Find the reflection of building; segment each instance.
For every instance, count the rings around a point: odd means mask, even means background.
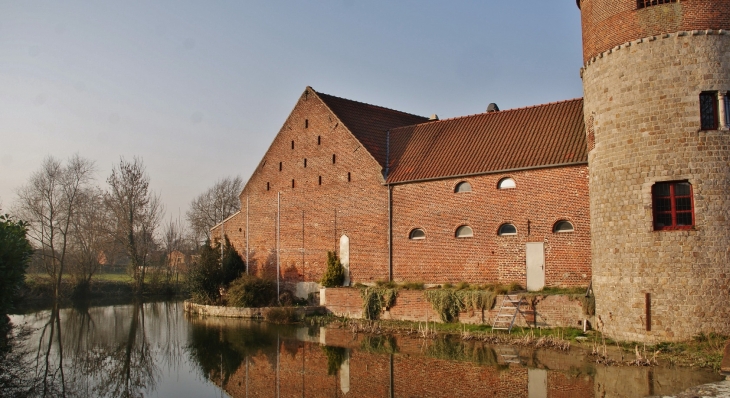
[[[228,355],[238,358],[239,366],[226,374],[225,391],[234,398],[247,398],[277,396],[286,397],[494,397],[616,397],[672,395],[689,387],[718,380],[711,372],[683,369],[624,367],[608,367],[597,365],[576,352],[563,352],[506,346],[492,346],[471,342],[414,339],[409,337],[391,338],[383,336],[353,336],[349,330],[327,328],[325,335],[316,337],[330,345],[326,348],[312,341],[281,340],[278,345],[275,337],[272,345],[245,356],[241,353]],[[220,384],[219,362],[210,361],[213,384]],[[211,357],[217,357],[218,352],[212,352]]]
[[[286,283],[316,282],[323,273],[326,250],[338,250],[353,282],[396,281],[498,283],[516,282],[534,289],[546,286],[587,286],[592,277],[599,325],[613,338],[650,341],[686,339],[700,332],[730,334],[730,270],[728,266],[730,239],[730,99],[730,0],[577,0],[582,15],[584,66],[581,70],[586,98],[520,109],[499,111],[440,121],[326,95],[307,87],[241,194],[242,211],[215,228],[214,237],[225,231],[258,274],[274,277],[278,268]]]

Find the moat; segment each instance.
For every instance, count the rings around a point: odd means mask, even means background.
[[[320,327],[282,326],[246,320],[186,316],[182,302],[155,302],[40,311],[10,317],[15,325],[25,325],[29,332],[19,349],[26,349],[24,376],[37,384],[38,396],[95,397],[416,397],[637,397],[675,394],[692,386],[722,380],[721,376],[708,370],[659,367],[609,367],[596,364],[584,349],[574,348],[567,352],[493,345],[440,338],[429,340],[407,337],[354,335],[346,330]]]

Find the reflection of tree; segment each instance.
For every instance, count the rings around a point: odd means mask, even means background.
[[[108,351],[100,350],[95,353],[95,357],[92,361],[100,366],[96,374],[100,377],[100,381],[94,391],[96,396],[131,397],[143,396],[142,391],[148,388],[154,388],[156,381],[158,369],[153,359],[152,351],[145,332],[145,313],[140,302],[135,302],[131,316],[129,328],[126,335],[126,339],[115,346],[107,347]]]
[[[137,303],[130,306],[91,308],[82,306],[72,309],[59,310],[57,305],[51,311],[38,313],[35,317],[38,326],[35,338],[39,343],[30,356],[18,354],[18,359],[31,358],[29,377],[23,380],[23,387],[30,392],[26,396],[41,397],[138,397],[155,388],[158,379],[160,362],[173,369],[180,364],[183,353],[179,338],[183,321],[179,313],[181,309],[178,304],[158,303],[144,305]],[[17,360],[13,362],[0,361],[0,371],[6,363],[21,363]],[[154,335],[156,343],[151,343],[150,334]],[[0,383],[6,374],[3,370]],[[24,396],[21,394],[11,394],[10,396]],[[34,316],[29,317],[32,324]],[[4,396],[5,387],[0,396]]]
[[[39,396],[45,397],[50,396],[59,396],[66,397],[68,393],[63,366],[63,349],[61,327],[59,312],[59,304],[55,303],[50,315],[48,322],[44,325],[40,338],[35,360],[36,362],[36,376],[39,381]],[[57,353],[52,350],[55,345],[57,349]]]

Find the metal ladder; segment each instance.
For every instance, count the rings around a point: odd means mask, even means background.
[[[494,320],[492,327],[493,330],[507,330],[510,334],[516,318],[520,311],[520,307],[523,303],[523,299],[515,295],[504,295],[500,309]]]

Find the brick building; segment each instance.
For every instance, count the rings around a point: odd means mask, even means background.
[[[577,0],[582,19],[584,64],[581,70],[585,96],[581,99],[439,121],[322,94],[307,88],[241,194],[242,211],[215,228],[214,236],[227,233],[258,275],[274,277],[279,263],[281,278],[304,293],[314,290],[324,269],[326,250],[337,250],[349,270],[349,281],[366,283],[382,280],[425,282],[519,283],[535,290],[547,286],[587,286],[591,280],[595,291],[597,324],[609,337],[650,342],[687,339],[700,332],[730,334],[730,268],[730,128],[730,0]]]
[[[302,296],[315,290],[325,268],[327,250],[336,251],[349,272],[347,283],[385,281],[437,283],[518,283],[538,290],[543,286],[587,286],[590,280],[590,233],[588,213],[587,159],[582,99],[512,110],[498,111],[446,120],[431,119],[319,93],[307,87],[241,194],[241,210],[212,230],[212,237],[226,234],[249,263],[251,273],[275,279],[278,267],[281,281]],[[528,263],[533,276],[527,277]]]

